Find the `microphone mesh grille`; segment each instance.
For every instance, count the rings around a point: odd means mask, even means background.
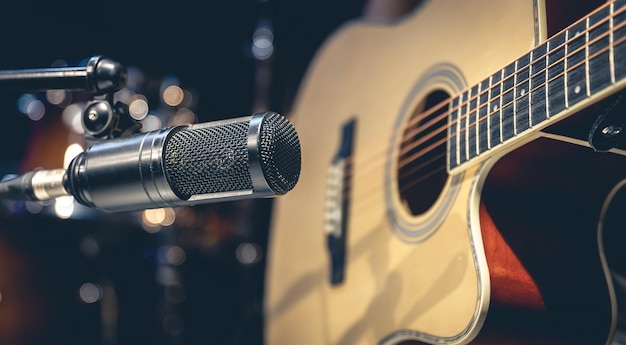
[[[201,194],[248,190],[253,188],[250,171],[247,143],[249,126],[249,122],[245,121],[200,128],[178,130],[171,136],[165,146],[164,161],[167,178],[173,191],[182,199],[187,199],[194,195]],[[276,194],[284,194],[293,188],[297,182],[300,174],[301,158],[300,146],[296,130],[287,119],[276,113],[267,112],[261,124],[258,142],[261,167],[267,184]]]
[[[277,194],[284,194],[292,189],[298,181],[301,168],[301,150],[296,130],[290,122],[282,116],[276,113],[270,113],[264,119],[261,129],[259,144],[259,150],[261,158],[261,165],[267,182],[271,189]]]
[[[181,199],[187,199],[193,195],[244,190],[252,189],[252,183],[249,174],[249,167],[247,147],[247,137],[249,124],[245,122],[235,122],[229,124],[200,128],[179,130],[171,136],[165,147],[164,159],[166,175],[173,190]]]

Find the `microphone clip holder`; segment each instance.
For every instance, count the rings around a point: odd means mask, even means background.
[[[87,146],[91,146],[95,142],[105,139],[122,137],[137,133],[142,128],[141,123],[134,119],[130,114],[129,109],[127,104],[120,102],[113,103],[113,93],[106,95],[106,99],[95,99],[87,103],[83,110],[81,121]]]

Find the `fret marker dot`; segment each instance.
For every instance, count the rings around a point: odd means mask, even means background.
[[[581,89],[581,88],[580,86],[576,86],[574,89],[574,93],[576,94],[580,93]]]
[[[523,88],[520,93],[521,96],[524,96],[526,92],[525,88],[524,90]]]
[[[497,111],[498,109],[498,105],[494,105],[493,110],[493,111]]]

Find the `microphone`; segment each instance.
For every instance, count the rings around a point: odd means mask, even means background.
[[[299,179],[301,164],[300,144],[294,127],[285,117],[273,112],[265,112],[244,117],[200,124],[177,126],[140,134],[98,142],[72,160],[67,169],[36,170],[7,181],[0,182],[0,197],[25,200],[46,200],[70,194],[81,204],[111,213],[253,198],[272,197],[284,194],[293,189]]]

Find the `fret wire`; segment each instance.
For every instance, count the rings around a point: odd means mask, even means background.
[[[480,140],[482,151],[486,151],[490,149],[489,142],[489,122],[490,120],[488,115],[489,113],[489,97],[490,77],[483,80],[479,85],[481,92],[478,100],[481,105],[478,110],[477,120],[479,124],[479,133],[482,131],[484,140]]]
[[[548,94],[549,96],[548,87],[549,87],[548,83],[550,80],[548,76],[548,67],[551,66],[547,63],[549,63],[548,58],[548,53],[550,50],[550,41],[546,42],[546,55],[542,58],[546,60],[545,75],[546,75],[545,80],[546,78],[545,87],[546,87],[544,91],[545,91],[546,103],[546,118],[550,118],[550,108],[548,105]]]
[[[518,135],[517,128],[517,102],[515,101],[517,97],[517,93],[518,77],[517,73],[518,71],[518,66],[519,60],[515,60],[514,74],[513,95],[513,121],[514,135]]]
[[[471,157],[471,144],[470,140],[471,138],[470,134],[471,122],[471,102],[471,98],[472,90],[471,88],[466,91],[466,96],[468,100],[464,107],[464,113],[466,118],[465,125],[465,135],[464,133],[465,141],[465,150],[466,158],[468,161]]]
[[[532,120],[533,117],[532,112],[532,81],[531,83],[532,77],[532,71],[533,73],[532,67],[533,55],[534,51],[531,51],[529,55],[529,62],[528,67],[529,71],[528,80],[528,89],[529,89],[527,93],[528,95],[528,109],[529,115],[528,113],[529,121],[529,128],[532,128],[533,125]]]
[[[476,97],[476,124],[475,128],[476,146],[476,156],[480,155],[480,137],[479,139],[480,133],[480,127],[479,129],[480,123],[479,119],[480,117],[480,97]],[[478,83],[477,88],[477,92],[480,96],[481,88],[481,83]]]
[[[469,139],[470,117],[470,105],[469,100],[466,105],[467,113],[465,124],[466,131],[465,132],[465,148],[466,160],[470,160]],[[468,100],[471,99],[471,87],[467,92],[467,96]]]
[[[503,91],[502,89],[503,83],[502,79],[504,78],[504,69],[502,69],[500,73],[501,73],[500,82],[500,86],[499,105],[498,109],[499,115],[499,119],[500,143],[504,142],[503,141],[503,134],[502,107],[502,97]]]
[[[448,141],[447,139],[448,147],[448,163],[450,167],[458,165],[457,161],[457,152],[456,154],[457,146],[455,143],[458,137],[452,133],[455,131],[458,126],[455,116],[454,117],[455,112],[451,110],[455,108],[455,104],[458,100],[458,98],[454,98],[448,103],[449,111],[450,116],[449,117],[450,123],[447,130],[448,134]]]
[[[471,114],[470,112],[471,119],[470,124],[474,127],[470,127],[471,131],[470,135],[470,139],[474,139],[469,143],[471,144],[470,149],[472,156],[477,156],[479,152],[478,133],[478,128],[479,124],[478,119],[478,98],[473,96],[470,102],[470,106]],[[476,84],[472,89],[472,95],[478,94],[480,85]]]
[[[488,92],[486,109],[487,113],[487,134],[486,132],[487,137],[488,149],[490,149],[493,147],[491,141],[491,120],[490,116],[491,110],[491,96],[490,98],[493,79],[493,75],[492,75],[490,76],[489,77],[489,84],[487,92]]]
[[[464,110],[466,97],[467,95],[467,90],[461,94],[460,101],[462,105],[459,106],[459,115],[460,119],[459,128],[460,133],[459,138],[459,150],[460,154],[459,158],[459,162],[462,163],[466,161],[466,140],[467,130],[466,132],[467,117],[463,115],[465,114]]]
[[[613,1],[610,5],[609,28],[609,64],[611,83],[612,85],[616,82],[615,78],[614,55],[614,45],[613,47],[614,41],[614,8],[615,4]]]
[[[588,17],[587,16],[586,21],[585,43],[585,62],[586,84],[586,93],[587,97],[590,97],[591,93],[590,81],[590,77],[589,60],[590,62],[589,53],[589,28],[590,18]]]
[[[457,143],[456,148],[456,155],[457,165],[461,164],[460,163],[460,134],[459,136],[460,129],[460,125],[458,122],[458,118],[461,114],[461,109],[460,105],[462,102],[462,93],[459,98],[459,102],[458,109],[459,114],[457,116],[457,124],[456,129],[457,133],[456,138]]]
[[[481,153],[479,139],[479,129],[480,121],[479,123],[480,113],[480,97],[477,96],[476,101],[476,126],[475,130],[476,144],[475,142],[476,148],[476,154],[478,157]],[[481,89],[481,82],[476,85],[477,90],[477,94],[480,95]]]
[[[565,31],[564,54],[564,71],[563,69],[564,77],[564,87],[565,109],[569,108],[569,99],[568,94],[569,96],[568,85],[568,76],[567,72],[568,68],[568,61],[567,57],[569,56],[568,50],[569,46],[567,43],[568,43],[570,39],[569,36],[569,31]]]

